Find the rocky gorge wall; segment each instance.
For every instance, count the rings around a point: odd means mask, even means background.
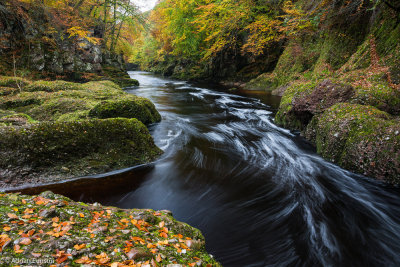
[[[349,170],[395,184],[400,183],[400,129],[399,125],[400,103],[400,13],[384,4],[373,9],[349,10],[346,18],[339,6],[330,12],[331,17],[321,29],[321,31],[304,33],[288,41],[275,69],[271,72],[263,74],[245,85],[246,89],[265,90],[282,97],[281,104],[275,118],[276,123],[287,128],[300,131],[316,148],[322,156]]]
[[[103,66],[110,66],[117,69],[125,70],[125,63],[122,55],[109,52],[105,49],[97,38],[101,38],[102,34],[101,30],[95,27],[90,30],[87,37],[72,36],[64,30],[56,29],[56,25],[47,26],[51,23],[46,16],[46,10],[39,7],[27,17],[24,12],[13,9],[0,2],[0,57],[2,61],[0,65],[0,72],[6,74],[15,67],[18,70],[29,70],[56,76],[66,76],[72,79],[78,79],[85,73],[91,73],[102,74]]]

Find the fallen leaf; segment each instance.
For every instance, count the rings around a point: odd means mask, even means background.
[[[32,243],[31,239],[27,238],[22,238],[19,243],[20,244],[24,245],[28,245]]]
[[[75,263],[82,264],[89,264],[93,261],[87,256],[83,256],[83,257],[77,260],[75,260]]]
[[[77,244],[73,247],[77,250],[80,250],[86,247],[86,244],[77,245],[79,244]]]
[[[6,215],[10,218],[14,219],[18,219],[18,216],[14,214],[10,213],[9,213]]]

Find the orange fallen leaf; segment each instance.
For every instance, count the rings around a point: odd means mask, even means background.
[[[23,252],[25,251],[19,248],[21,247],[19,245],[15,245],[14,248],[14,252],[18,254],[19,254]]]
[[[18,219],[18,216],[14,214],[10,213],[9,213],[6,215],[10,218],[14,219]]]
[[[161,256],[159,253],[156,258],[156,259],[157,262],[161,262],[162,260]]]
[[[161,232],[159,235],[164,238],[168,238],[168,236],[165,232]]]
[[[68,256],[67,255],[63,255],[58,258],[56,260],[57,263],[60,264],[68,259]]]
[[[7,232],[11,230],[11,228],[7,226],[5,226],[4,228],[3,226],[3,231]]]
[[[82,244],[80,245],[76,244],[75,246],[74,244],[74,248],[77,250],[80,250],[86,247],[86,244]]]
[[[75,263],[82,264],[88,264],[92,263],[92,260],[87,256],[83,256],[83,257],[77,260],[75,260]]]
[[[163,221],[159,223],[159,227],[162,228],[165,226],[165,222]]]
[[[32,252],[31,255],[36,258],[40,257],[42,254],[40,253],[36,253]]]
[[[83,218],[86,216],[82,213],[79,213],[79,215],[82,219]]]
[[[28,245],[32,243],[31,239],[25,237],[24,239],[23,237],[19,243],[20,244],[24,245]]]

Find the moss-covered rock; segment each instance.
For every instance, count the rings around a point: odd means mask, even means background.
[[[59,120],[61,116],[72,113],[86,111],[84,110],[89,110],[92,106],[89,100],[88,103],[85,99],[73,98],[55,98],[44,102],[42,105],[34,107],[28,111],[31,116],[37,120],[42,121],[52,121]]]
[[[81,88],[81,84],[77,83],[70,82],[58,80],[54,81],[36,81],[24,87],[24,91],[33,92],[39,91],[52,92],[62,91],[71,90],[80,90]]]
[[[311,94],[318,83],[315,81],[311,81],[309,82],[297,82],[288,87],[285,92],[283,96],[277,113],[275,117],[275,122],[280,125],[287,128],[292,129],[304,129],[305,127],[304,123],[301,119],[296,117],[295,113],[292,111],[294,102],[295,103],[296,99],[300,99],[305,97]]]
[[[394,119],[388,114],[373,107],[369,106],[345,103],[339,103],[328,109],[321,115],[314,118],[312,123],[310,123],[306,133],[307,137],[315,141],[318,153],[347,169],[394,183],[400,183],[400,125],[398,119]]]
[[[387,81],[382,81],[382,77],[380,80],[367,79],[367,84],[363,85],[359,85],[355,87],[356,93],[351,102],[360,104],[369,105],[373,106],[379,109],[387,112],[391,114],[398,115],[400,114],[400,90],[390,87]]]
[[[13,125],[16,126],[23,126],[29,124],[36,123],[37,121],[32,119],[29,115],[22,113],[17,113],[13,112],[12,114],[2,116],[0,111],[0,126],[9,126]]]
[[[142,122],[146,124],[157,122],[161,120],[161,116],[155,108],[154,104],[147,99],[139,97],[135,97],[137,98],[131,99],[115,100],[102,102],[98,104],[89,112],[89,116],[102,119],[109,118],[121,117],[126,118],[136,118]]]
[[[103,71],[106,77],[110,78],[109,79],[123,88],[130,87],[139,86],[139,82],[137,80],[130,78],[130,76],[124,71],[118,68],[111,66],[103,66]]]
[[[0,186],[6,186],[5,180],[20,185],[24,183],[52,181],[60,179],[104,172],[150,162],[162,152],[155,146],[147,129],[142,123],[151,123],[161,120],[160,115],[149,100],[126,93],[116,84],[111,81],[95,81],[82,84],[62,81],[35,81],[26,85],[22,90],[14,88],[15,92],[0,97],[0,151],[1,157],[0,166]]]
[[[147,99],[128,94],[121,89],[118,85],[111,81],[95,81],[82,84],[59,81],[36,81],[27,86],[28,90],[5,96],[0,99],[0,108],[25,113],[29,115],[36,120],[43,121],[54,121],[82,119],[93,117],[100,118],[112,118],[117,117],[136,118],[145,123],[152,123],[160,121],[161,117],[151,102]]]
[[[19,92],[19,89],[11,87],[0,87],[0,96],[14,95],[15,94]]]
[[[0,87],[10,87],[15,88],[24,87],[24,86],[29,84],[31,82],[23,78],[19,77],[1,76],[0,77]]]
[[[11,178],[20,181],[28,180],[32,178],[43,177],[55,179],[99,173],[132,166],[154,160],[162,152],[155,145],[146,127],[136,119],[124,119],[120,118],[102,120],[96,119],[90,120],[63,122],[43,122],[23,127],[0,127],[0,171],[2,179]],[[59,174],[63,168],[69,169],[68,173]],[[20,170],[25,169],[25,175],[21,175]]]
[[[253,79],[247,83],[246,84],[244,88],[246,90],[260,90],[271,91],[275,89],[276,88],[275,79],[276,78],[274,74],[270,73],[264,73]]]
[[[23,262],[46,262],[46,266],[54,263],[60,266],[133,266],[146,266],[151,264],[155,266],[211,266],[215,267],[222,266],[212,258],[205,250],[205,239],[199,230],[174,219],[169,211],[161,211],[133,209],[127,210],[102,206],[98,204],[87,204],[73,201],[68,198],[46,191],[37,196],[31,196],[16,194],[0,194],[0,217],[2,233],[0,237],[0,243],[2,247],[2,260],[14,266]]]

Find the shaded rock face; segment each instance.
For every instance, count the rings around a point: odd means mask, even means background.
[[[69,37],[69,35],[59,30],[53,33],[46,33],[44,25],[48,23],[44,9],[34,16],[32,20],[26,20],[23,16],[19,16],[9,9],[4,4],[0,3],[0,54],[4,59],[9,60],[9,52],[19,51],[17,57],[17,66],[37,71],[57,74],[70,73],[102,73],[102,64],[113,66],[121,70],[125,70],[125,64],[122,55],[117,55],[106,51],[98,44],[93,43],[84,38]],[[92,30],[87,37],[101,37],[103,33]]]
[[[326,109],[332,106],[337,103],[345,102],[353,97],[355,93],[355,91],[352,86],[334,83],[329,80],[325,80],[318,84],[312,92],[312,93],[300,98],[295,99],[292,110],[291,112],[304,124],[308,124],[314,115],[322,112]]]

